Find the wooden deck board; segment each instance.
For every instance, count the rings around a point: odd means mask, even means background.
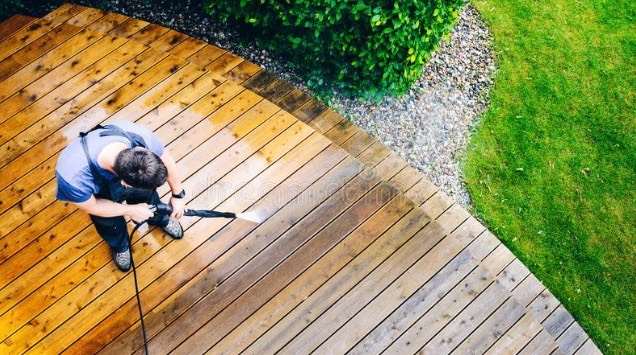
[[[118,21],[116,26],[106,32],[114,36],[128,39],[148,25],[150,24],[146,21],[135,19],[129,18],[120,23]],[[97,28],[93,25],[89,25],[88,28]]]
[[[527,307],[545,288],[534,275],[530,274],[519,284],[519,286],[513,290],[513,293],[518,300]]]
[[[407,330],[386,350],[390,353],[402,353],[406,352],[413,353],[421,349],[451,349],[461,342],[461,337],[467,333],[475,323],[473,321],[467,322],[472,317],[486,314],[477,312],[480,307],[474,306],[463,313],[463,311],[473,300],[477,301],[479,297],[487,303],[491,301],[503,299],[497,295],[505,296],[505,289],[491,283],[493,273],[498,272],[497,268],[486,268],[480,265],[473,271],[430,310]],[[457,315],[464,315],[460,320]],[[455,336],[455,342],[451,341]],[[451,323],[456,326],[449,326]]]
[[[340,168],[329,172],[343,157],[332,159],[334,152],[332,148],[321,153],[258,201],[254,207],[263,209],[270,216],[268,220],[253,231],[246,230],[247,237],[238,240],[234,249],[245,252],[251,249],[258,250],[258,245],[267,245],[267,238],[248,237],[259,235],[267,236],[278,231],[286,230],[284,226],[278,226],[287,220],[300,219],[305,212],[301,209],[309,204],[303,203],[313,191],[305,189],[297,195],[285,193],[293,186],[308,186],[303,184],[308,184],[316,187],[318,192],[325,191],[325,187],[331,184],[342,184],[359,170],[353,161],[348,161],[349,168]],[[149,325],[149,334],[155,334],[181,311],[177,308],[173,308],[169,313],[162,313],[160,309],[173,307],[175,299],[190,297],[197,299],[196,293],[200,292],[204,294],[210,290],[204,284],[201,289],[191,288],[187,285],[188,292],[174,293],[159,305],[157,311],[148,313]],[[104,349],[108,353],[124,350],[128,352],[139,347],[138,325],[134,324],[134,327],[129,329]],[[251,226],[242,224],[229,224],[225,233],[229,234],[238,232],[237,227],[246,228]],[[191,282],[200,282],[208,273],[217,270],[209,268],[205,273],[200,273]],[[313,168],[326,174],[321,177],[312,173]],[[186,308],[190,306],[187,302],[178,302]],[[132,317],[132,324],[136,318]],[[321,201],[316,195],[317,201]]]
[[[42,180],[35,179],[35,176],[44,172],[50,178],[52,178],[52,164],[55,162],[56,156],[55,156],[49,160],[49,163],[43,165],[39,168],[29,173],[34,175],[31,179],[26,181],[35,182],[35,189],[42,183]],[[6,245],[13,247],[9,250],[15,250],[20,248],[15,247],[22,245],[32,238],[18,238],[11,243]],[[17,189],[22,196],[25,192],[25,185],[18,185],[16,186],[12,185],[11,189],[6,189],[2,192],[10,191],[12,193]],[[38,236],[33,227],[39,225],[33,221],[29,226],[27,236]],[[52,217],[57,214],[51,210],[46,213],[40,213],[36,218],[42,215],[44,221],[43,226],[46,226],[46,219],[48,214]],[[126,111],[128,119],[136,119],[132,111]],[[3,251],[3,255],[7,257],[11,255],[7,248],[6,246]],[[58,210],[63,205],[57,204],[50,207],[50,209]],[[22,235],[26,230],[18,233],[18,235]],[[147,110],[152,109],[152,106],[146,108]],[[27,176],[20,180],[25,180],[25,178],[30,178]],[[170,114],[166,110],[165,114]],[[71,210],[67,208],[63,209],[71,211]],[[168,146],[169,150],[172,146]],[[26,193],[30,193],[28,189]]]
[[[210,64],[223,55],[226,51],[211,45],[208,44],[198,51],[187,58],[190,61],[202,67],[204,67]]]
[[[497,246],[486,243],[480,237],[478,242],[474,242],[484,229],[479,225],[474,226],[466,223],[461,229],[457,229],[451,236],[453,240],[452,243],[460,242],[460,246],[468,246],[448,262],[431,280],[422,285],[420,289],[393,311],[391,315],[378,324],[374,330],[361,338],[352,350],[355,353],[378,352],[388,346],[403,332],[421,317],[452,288],[463,278],[472,271],[483,258]]]
[[[246,312],[250,313],[274,295],[312,264],[326,252],[364,222],[387,202],[392,196],[387,193],[386,199],[378,198],[380,187],[371,191],[346,210],[338,214],[338,218],[329,224],[318,233],[312,236],[304,227],[281,237],[277,246],[271,245],[253,261],[260,259],[267,262],[256,262],[252,270],[243,270],[235,276],[243,280],[248,279],[259,279],[260,281],[239,298],[235,300],[236,306],[228,309],[223,315],[218,316],[212,312],[205,312],[211,319],[204,318],[204,325],[177,347],[175,351],[188,353],[208,350],[210,345],[215,343],[242,321]],[[285,260],[273,269],[267,265],[273,260]],[[220,303],[203,299],[196,305],[203,304],[207,307],[211,304]],[[185,323],[192,324],[191,317],[186,313]],[[287,258],[276,249],[285,250]],[[178,331],[182,332],[183,327],[177,327]],[[304,241],[307,236],[311,239]]]
[[[348,337],[355,337],[347,344],[340,344],[347,347],[341,349],[341,351],[349,347],[352,354],[358,354],[379,353],[391,344],[397,337],[414,323],[422,316],[451,289],[464,278],[464,274],[469,272],[476,266],[470,260],[473,256],[467,251],[462,251],[415,292],[409,295],[397,292],[394,296],[399,296],[405,298],[398,307],[389,308],[384,312],[392,312],[384,319],[380,319],[367,324],[360,330],[352,326],[353,333],[343,333]],[[374,315],[369,307],[370,316]],[[343,335],[336,334],[340,339]],[[386,296],[393,296],[390,292]]]
[[[540,354],[554,354],[558,350],[558,346],[556,343],[545,330],[541,330],[534,338],[521,349],[517,354],[523,355]],[[561,352],[557,352],[557,354],[561,354]]]
[[[36,275],[38,274],[37,272]]]
[[[100,79],[115,69],[118,62],[121,66],[121,51],[112,53],[110,59],[103,56],[120,48],[135,51],[135,44],[128,45],[120,41],[113,42],[109,39],[105,41],[98,41],[94,44],[101,50],[86,56],[81,55],[68,58],[63,54],[59,61],[65,61],[55,68],[51,67],[37,70],[40,64],[36,64],[18,73],[7,80],[1,88],[3,97],[9,97],[3,104],[7,111],[7,115],[3,123],[10,119],[21,111],[27,109],[22,115],[32,114],[34,110],[50,107],[50,111],[64,100],[68,100],[67,96],[58,96],[57,94],[69,93],[66,88],[74,88],[71,90],[80,90],[95,84]],[[26,76],[30,78],[25,81],[21,80]],[[63,49],[58,53],[68,53]],[[112,60],[115,56],[118,60]],[[32,76],[28,76],[31,70]]]
[[[572,317],[562,305],[559,305],[542,323],[546,331],[548,331],[553,337],[557,338],[575,321]]]
[[[587,337],[583,329],[575,322],[573,322],[568,329],[563,332],[557,339],[560,350],[567,354],[573,354],[577,350],[584,344],[587,339]]]
[[[268,351],[273,351],[283,346],[294,337],[296,333],[302,331],[305,325],[318,317],[331,303],[336,301],[368,274],[378,265],[387,265],[385,270],[390,270],[390,265],[386,264],[386,260],[391,260],[391,265],[407,254],[411,246],[431,241],[423,236],[431,233],[432,227],[422,229],[422,224],[426,224],[427,219],[417,210],[412,210],[408,215],[393,226],[389,230],[360,253],[352,256],[353,260],[349,262],[333,276],[329,277],[328,281],[310,295],[298,300],[302,302],[273,325],[260,331],[264,333],[246,349],[247,352]]]
[[[304,329],[282,348],[283,351],[293,350],[294,351],[306,352],[316,348],[354,314],[379,292],[388,285],[387,283],[399,276],[405,270],[411,267],[420,254],[409,251],[404,257],[397,259],[397,255],[402,255],[399,252],[393,256],[393,262],[386,262],[381,265],[345,295],[341,295],[339,299],[325,313],[320,315],[315,319]],[[425,239],[429,243],[434,243],[436,238],[427,238],[421,235],[419,238]],[[422,250],[428,250],[425,246]],[[344,336],[345,333],[338,333]],[[422,263],[421,258],[418,263]],[[307,320],[306,314],[304,319]],[[311,318],[317,317],[312,315]],[[315,313],[313,309],[311,313]]]
[[[0,59],[3,60],[24,47],[30,44],[57,27],[83,10],[83,8],[70,5],[64,5],[42,18],[36,20],[7,37],[2,40],[0,48]]]
[[[0,82],[25,66],[73,36],[75,34],[81,30],[74,26],[62,24],[43,36],[12,54],[0,62]]]
[[[117,93],[113,94],[117,89],[121,88],[126,91],[131,91],[143,89],[136,85],[125,85],[126,81],[116,83],[101,81],[79,97],[80,100],[70,100],[56,110],[49,117],[52,122],[56,122],[56,128],[60,128],[60,120],[55,120],[53,116],[62,116],[69,123],[61,129],[43,139],[41,134],[31,134],[27,140],[18,140],[14,138],[3,145],[5,152],[0,160],[0,164],[7,173],[3,175],[1,188],[5,188],[10,179],[16,179],[23,175],[39,164],[53,153],[62,149],[67,139],[77,136],[80,132],[91,128],[104,120],[108,112],[119,107],[123,107],[123,101],[116,102]],[[173,60],[158,64],[155,68],[146,74],[145,70],[153,66],[166,55],[151,50],[142,53],[130,67],[123,67],[109,75],[120,79],[140,77],[139,83],[147,83],[145,79],[156,82],[170,73],[176,65],[183,64]],[[83,119],[77,119],[71,122],[79,113]],[[135,97],[123,97],[122,100],[131,100]],[[102,114],[89,116],[87,113],[100,113]],[[43,126],[48,131],[53,127]],[[19,156],[23,158],[18,161],[14,160]],[[140,76],[138,70],[142,73]]]
[[[525,313],[519,321],[505,333],[487,350],[486,354],[516,353],[522,349],[525,345],[533,339],[542,328],[529,313]]]
[[[40,58],[26,66],[2,82],[0,93],[0,99],[4,100],[33,82],[44,76],[49,75],[46,79],[40,81],[54,87],[61,85],[78,72],[84,69],[94,62],[102,58],[105,54],[117,48],[110,43],[114,38],[102,36],[93,31],[85,30],[44,55]],[[94,47],[82,54],[82,49],[95,45]],[[65,77],[51,78],[52,75],[66,75]],[[122,40],[116,40],[120,45],[125,42]],[[58,73],[49,73],[55,69]],[[109,50],[103,53],[99,50]],[[19,94],[25,95],[24,91]],[[32,96],[32,93],[25,96]],[[61,63],[63,65],[58,70]],[[36,96],[42,96],[42,93]]]
[[[313,211],[310,217],[306,217],[294,225],[291,230],[285,232],[284,237],[277,238],[277,250],[284,253],[290,246],[302,241],[305,238],[311,237],[313,233],[323,227],[324,223],[329,221],[337,216],[337,211],[345,208],[350,203],[354,201],[345,201],[334,198],[320,206],[320,211]],[[266,272],[269,269],[265,268],[268,262],[276,262],[281,259],[276,258],[271,260],[258,259],[252,262],[252,266],[249,270],[253,270],[252,273]],[[236,282],[248,282],[251,274],[245,270],[247,279],[232,279]],[[287,245],[281,244],[281,240],[288,240],[296,236],[297,240],[290,240],[291,244]],[[236,292],[237,288],[230,288],[227,292]],[[298,233],[306,234],[302,238]],[[174,331],[174,326],[171,334],[177,335]],[[217,305],[213,301],[210,305]],[[258,268],[260,264],[264,269]],[[325,211],[330,213],[318,213]],[[271,235],[273,231],[266,234]],[[176,333],[181,333],[178,330]],[[176,329],[179,330],[178,326]],[[275,233],[272,237],[276,235]]]
[[[165,34],[170,31],[169,29],[155,24],[149,24],[130,36],[130,39],[148,46],[154,42],[160,39]]]
[[[525,308],[513,298],[509,298],[506,302],[488,317],[482,324],[457,346],[453,350],[459,353],[468,353],[466,352],[483,353],[488,349],[509,329],[524,315]]]
[[[169,30],[154,41],[149,44],[150,47],[156,50],[163,52],[169,52],[182,42],[187,38],[187,36],[179,32],[173,30]]]
[[[50,340],[46,343],[50,343],[54,342],[57,343],[63,341],[69,341],[68,334],[64,336],[60,336],[60,338],[64,338],[65,339],[60,339],[58,338],[57,337],[55,341],[48,339]],[[89,315],[92,317],[96,316],[94,314],[94,312],[90,313],[87,311],[84,312],[91,314]],[[64,332],[60,330],[55,334],[61,334]],[[68,326],[66,325],[70,323],[67,323],[64,323],[65,330]],[[78,315],[75,315],[73,319],[77,319]],[[143,266],[139,268],[141,269],[139,270],[143,270]],[[115,294],[115,299],[119,298]],[[177,254],[179,254],[183,253],[183,251],[179,251],[181,252]],[[114,292],[110,291],[108,292],[111,294]],[[111,270],[108,270],[103,269],[101,270],[109,271]],[[33,337],[28,338],[33,340]],[[75,332],[77,332],[77,328],[76,327]],[[186,181],[186,186],[188,186],[187,182]],[[100,311],[104,312],[101,308]],[[191,189],[191,191],[193,190],[195,189]],[[73,332],[72,329],[71,332]]]
[[[84,10],[80,12],[76,15],[66,21],[67,24],[77,27],[81,29],[88,26],[101,18],[107,14],[103,10],[92,8],[84,8]],[[74,6],[79,6],[78,4]]]
[[[25,88],[20,95],[14,96],[15,100],[7,100],[6,104],[10,110],[15,107],[19,111],[12,117],[2,123],[2,133],[0,139],[0,144],[4,144],[10,140],[21,140],[20,135],[32,129],[44,129],[49,132],[41,132],[42,136],[59,127],[54,125],[48,126],[47,120],[61,121],[60,116],[72,117],[82,108],[81,104],[72,104],[86,100],[96,99],[99,92],[99,81],[109,75],[122,74],[122,70],[117,70],[135,55],[140,53],[145,49],[139,45],[136,49],[134,44],[119,48],[119,44],[115,44],[115,51],[91,68],[83,71],[71,79],[41,97],[37,95],[47,91],[51,84],[40,84],[40,79],[29,86],[34,88]],[[48,79],[57,80],[48,76],[41,79],[48,83]],[[71,75],[76,72],[70,71]]]
[[[149,262],[153,265],[151,270],[144,267],[148,264],[143,262],[138,269],[140,273],[140,277],[144,277],[148,282],[155,279],[162,273],[171,269],[182,274],[193,271],[193,269],[183,270],[179,268],[172,269],[174,263],[187,254],[189,250],[189,248],[179,245],[175,245],[175,243],[170,243],[161,253],[166,253],[167,249],[174,247],[179,248],[178,252],[172,250],[168,259],[158,258],[157,255],[153,256]],[[68,334],[63,334],[66,330],[62,331],[58,330],[55,334],[62,334],[55,338],[55,343],[60,343],[61,345],[68,344],[69,338],[73,338],[71,334],[75,335],[78,331],[78,327],[82,327],[81,324],[75,324],[81,320],[76,321],[73,319],[70,323],[68,322],[64,324],[64,329],[68,329]],[[264,159],[256,155],[252,155],[247,161],[242,163],[232,171],[242,170],[240,171],[244,173],[244,169],[239,169],[257,160],[263,161]],[[115,298],[114,303],[119,304],[123,301],[127,301],[127,299],[123,299],[117,295],[113,295]],[[105,315],[115,310],[114,309],[104,311],[102,308],[93,310]],[[125,283],[115,285],[116,290],[127,287]],[[296,132],[292,128],[290,132],[299,138],[303,137]],[[202,237],[208,234],[200,230],[199,233],[194,234]],[[96,318],[95,312],[92,312],[87,315],[94,319]],[[210,255],[207,253],[212,251],[206,248],[204,255]],[[190,245],[196,245],[192,240],[188,240]],[[237,186],[233,189],[237,189],[242,185],[238,184],[234,184]],[[249,180],[249,175],[242,178]],[[252,174],[257,175],[259,171],[256,171]],[[57,352],[59,348],[56,347],[54,351]],[[195,260],[200,260],[200,258],[195,258]],[[53,342],[50,339],[48,343]],[[144,284],[141,289],[145,288]],[[266,165],[262,165],[262,167],[266,167]],[[191,231],[192,227],[188,230]],[[205,198],[208,196],[202,196]],[[273,143],[275,146],[276,142]]]
[[[37,20],[37,18],[16,14],[0,24],[0,42],[6,38],[31,23]]]
[[[102,17],[86,26],[87,30],[99,32],[103,33],[107,33],[120,27],[127,21],[127,17],[118,14],[112,13],[107,13]]]
[[[0,264],[4,280],[0,288],[0,352],[84,352],[125,353],[140,352],[142,344],[130,274],[117,272],[108,249],[96,234],[87,216],[70,204],[56,202],[53,169],[61,149],[80,132],[100,123],[124,119],[144,124],[158,134],[182,171],[189,205],[239,211],[260,208],[268,219],[259,225],[237,220],[183,218],[187,238],[175,242],[154,227],[141,231],[132,242],[152,352],[199,353],[273,352],[279,350],[298,353],[443,352],[599,353],[597,348],[567,311],[489,231],[383,144],[300,90],[234,54],[165,27],[69,3],[40,20],[16,15],[0,26],[0,106],[5,114],[0,123]],[[158,190],[163,197],[170,192],[164,186]]]
[[[172,90],[178,90],[180,86],[175,84],[177,83],[171,83],[168,87]],[[53,245],[55,245],[55,243],[51,243],[44,248],[45,251],[49,249]],[[185,80],[180,75],[176,75],[178,76],[175,76],[175,80]],[[51,171],[52,171],[51,167],[50,167],[46,170],[49,170],[48,178],[52,177]],[[154,89],[162,88],[161,87],[161,86],[155,86]],[[14,270],[18,270],[20,268],[14,268]],[[11,280],[8,276],[7,281]],[[34,262],[40,259],[35,259],[37,260],[33,260],[33,262]],[[38,248],[42,250],[42,247]],[[188,80],[192,80],[191,78]]]
[[[228,72],[224,76],[238,84],[243,84],[247,80],[259,72],[262,68],[257,65],[248,61],[244,60],[244,61]]]
[[[592,355],[602,354],[600,351],[592,341],[592,340],[588,338],[584,344],[575,352],[575,354],[584,355]]]
[[[237,336],[228,336],[224,334],[222,339],[209,350],[215,352],[233,353],[241,351],[283,316],[305,299],[355,256],[384,234],[390,227],[412,209],[407,200],[396,198],[393,203],[386,206],[357,229],[352,234],[337,245],[295,279],[289,283],[279,292],[265,303],[256,305],[258,309],[249,313],[249,317],[241,322],[234,331]],[[235,303],[233,309],[239,308],[241,304]],[[232,314],[231,310],[226,312],[228,316]]]
[[[360,311],[352,317],[344,314],[348,319],[346,323],[334,333],[315,350],[319,352],[334,350],[338,353],[343,353],[347,351],[384,319],[401,306],[406,299],[412,299],[416,292],[424,286],[435,288],[436,283],[441,282],[437,279],[431,279],[447,265],[448,260],[457,260],[457,264],[452,265],[456,268],[466,261],[462,258],[455,259],[461,250],[462,246],[458,244],[454,245],[443,240],[442,242],[414,264]],[[467,270],[462,270],[460,278]],[[425,293],[431,292],[427,289]]]
[[[169,51],[170,54],[186,59],[193,55],[202,49],[207,44],[203,41],[195,38],[190,37],[186,37],[183,41],[176,45],[171,49]]]

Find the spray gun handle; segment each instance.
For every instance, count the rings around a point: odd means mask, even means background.
[[[150,207],[150,210],[154,213],[160,215],[169,215],[171,214],[173,210],[171,205],[162,203],[160,203]]]

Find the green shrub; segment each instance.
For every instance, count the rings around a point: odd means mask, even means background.
[[[19,0],[0,0],[0,23],[15,14],[25,9],[24,4]]]
[[[353,0],[213,0],[207,6],[207,12],[221,21],[239,21],[247,26],[242,26],[246,33],[253,36],[263,45],[274,52],[289,57],[291,65],[299,69],[299,73],[305,76],[311,88],[320,89],[332,85],[351,95],[369,97],[377,97],[387,94],[404,94],[420,76],[424,65],[442,37],[446,35],[457,21],[459,9],[466,0],[407,0],[385,1]]]

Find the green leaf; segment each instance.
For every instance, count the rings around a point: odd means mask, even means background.
[[[216,19],[240,20],[246,28],[248,24],[256,29],[258,43],[273,52],[289,57],[291,66],[301,68],[306,79],[311,79],[311,86],[317,86],[321,78],[330,86],[340,88],[345,92],[363,96],[393,94],[406,91],[418,76],[431,51],[436,48],[440,38],[450,32],[450,26],[457,21],[457,0],[411,1],[315,0],[232,0],[214,0],[205,5]]]

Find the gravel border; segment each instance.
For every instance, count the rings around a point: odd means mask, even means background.
[[[399,98],[386,98],[380,102],[363,101],[347,98],[335,93],[328,103],[330,107],[374,136],[403,158],[454,200],[465,207],[469,207],[471,202],[463,180],[461,165],[471,132],[478,123],[481,115],[488,107],[490,90],[496,70],[491,34],[477,11],[469,4],[461,11],[458,24],[451,33],[448,41],[443,41],[424,69],[423,74],[407,94]],[[242,45],[236,30],[223,24],[216,23],[201,10],[199,0],[188,0],[172,3],[166,0],[163,6],[155,2],[109,0],[77,1],[86,6],[96,7],[166,26],[220,47],[234,53],[259,65],[275,75],[288,81],[298,88],[308,91],[303,81],[289,68],[284,65],[284,60],[269,53],[252,42]],[[47,12],[58,6],[51,4],[43,11]]]

